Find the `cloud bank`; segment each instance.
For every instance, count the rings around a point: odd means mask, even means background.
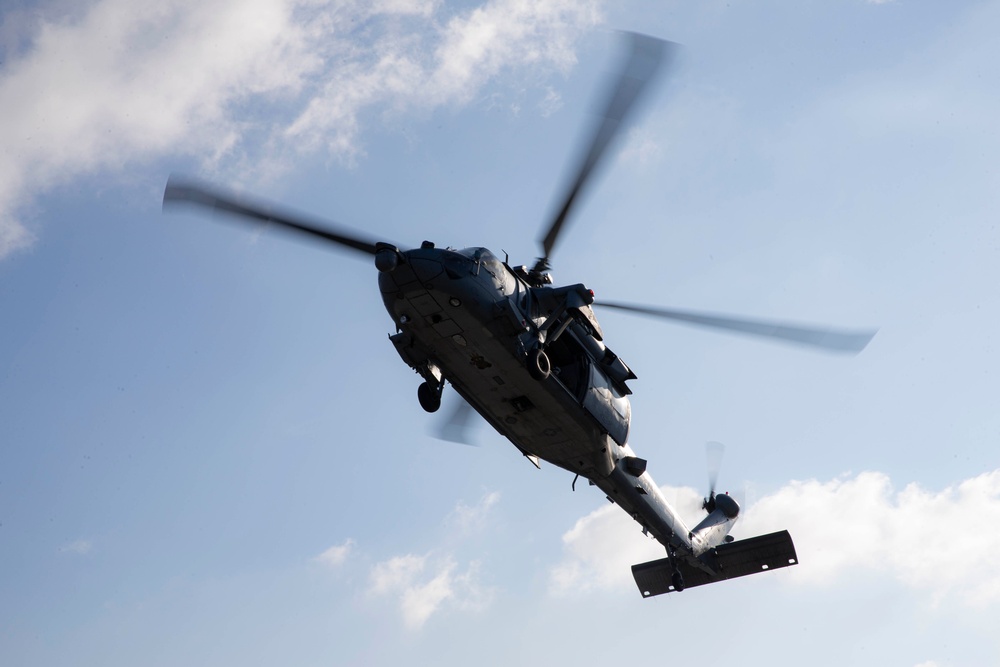
[[[90,173],[122,173],[140,163],[166,156],[195,157],[207,167],[244,173],[252,168],[254,154],[266,154],[270,160],[304,151],[322,151],[348,161],[362,153],[363,114],[374,109],[391,112],[467,104],[490,79],[526,66],[565,69],[574,64],[573,42],[598,21],[597,0],[488,1],[456,13],[437,0],[167,0],[150,5],[122,0],[94,0],[70,15],[21,22],[31,34],[5,38],[0,89],[0,144],[6,148],[0,155],[0,258],[31,244],[35,235],[23,221],[23,210],[55,187]]]
[[[792,570],[793,581],[823,586],[835,585],[854,570],[869,570],[892,578],[909,588],[929,593],[937,601],[951,595],[972,606],[1000,603],[1000,571],[995,567],[996,555],[1000,550],[1000,533],[994,528],[1000,520],[1000,469],[964,481],[941,491],[929,491],[912,482],[898,492],[887,475],[872,471],[828,481],[793,482],[756,504],[744,527],[750,534],[783,526],[794,536],[802,565]]]
[[[848,576],[866,571],[883,575],[910,589],[927,593],[935,603],[949,596],[972,607],[1000,604],[1000,571],[995,566],[996,554],[1000,552],[1000,532],[994,529],[1000,520],[1000,469],[934,492],[912,482],[897,492],[888,476],[878,472],[865,472],[828,481],[794,481],[756,502],[734,531],[738,538],[787,528],[794,538],[801,565],[781,573],[788,584],[824,587],[838,585]],[[644,538],[632,521],[617,508],[608,505],[582,518],[563,536],[564,558],[553,568],[553,592],[557,594],[632,586],[629,566],[664,555],[660,546]],[[676,498],[675,508],[689,520],[699,516],[699,494],[693,489],[663,487],[667,499]]]

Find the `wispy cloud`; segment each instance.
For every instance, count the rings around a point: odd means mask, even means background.
[[[327,567],[334,568],[341,566],[347,559],[355,544],[354,539],[348,538],[343,544],[332,546],[319,555],[314,558],[315,561]]]
[[[163,156],[194,156],[208,167],[240,172],[262,150],[272,158],[317,149],[348,160],[361,153],[362,112],[375,107],[388,111],[467,103],[487,81],[503,72],[526,66],[565,68],[574,62],[572,45],[579,33],[597,22],[596,1],[556,0],[492,0],[460,13],[449,12],[436,0],[397,0],[330,2],[322,0],[166,0],[149,7],[122,0],[94,0],[67,17],[43,18],[19,23],[32,34],[9,42],[0,79],[0,143],[6,148],[0,156],[0,258],[31,244],[35,236],[22,219],[24,208],[57,185],[91,172],[119,173],[125,168]]]
[[[81,555],[85,555],[91,552],[93,548],[92,540],[80,539],[67,544],[59,548],[59,552]]]
[[[352,44],[352,55],[333,70],[306,107],[285,132],[308,149],[324,147],[332,153],[350,157],[359,151],[360,110],[376,105],[397,110],[469,103],[485,83],[503,72],[528,65],[565,69],[576,62],[572,45],[582,30],[593,26],[599,20],[595,1],[563,0],[524,2],[518,0],[491,0],[470,11],[452,17],[439,26],[431,24],[440,17],[429,9],[420,15],[421,23],[403,29],[391,28],[370,36],[368,45]]]
[[[447,521],[461,532],[465,534],[473,532],[482,527],[490,511],[500,500],[500,492],[488,492],[474,505],[468,505],[461,501],[456,506],[449,515]]]
[[[392,557],[374,564],[370,572],[371,591],[376,595],[396,599],[405,625],[411,629],[419,629],[433,615],[442,609],[479,610],[489,606],[495,590],[481,581],[479,560],[468,560],[463,567],[453,549],[435,549],[422,554],[409,553]],[[444,521],[450,529],[449,543],[454,546],[455,542],[482,528],[491,509],[499,500],[499,494],[491,491],[472,507],[460,500]]]
[[[897,492],[886,474],[867,472],[826,481],[794,481],[755,502],[736,529],[737,537],[788,529],[794,538],[801,565],[781,574],[791,582],[816,586],[839,585],[847,573],[865,571],[881,573],[907,587],[930,595],[935,602],[949,595],[972,607],[1000,603],[1000,572],[992,565],[1000,548],[1000,533],[989,528],[1000,522],[1000,469],[935,492],[912,483]],[[663,556],[662,547],[642,537],[635,523],[617,508],[609,505],[582,518],[563,537],[565,556],[553,569],[552,592],[560,594],[631,586],[629,565]],[[693,489],[663,487],[667,499],[676,498],[675,508],[685,517],[698,517],[700,497]]]
[[[492,600],[493,590],[480,584],[479,561],[471,561],[462,572],[451,556],[436,557],[431,553],[420,555],[409,554],[395,557],[376,564],[371,570],[371,581],[374,594],[392,596],[398,600],[405,626],[417,630],[436,612],[446,604],[458,609],[475,610],[483,608]]]

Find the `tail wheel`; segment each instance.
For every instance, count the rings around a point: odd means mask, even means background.
[[[437,411],[441,405],[441,389],[430,383],[426,381],[419,385],[417,393],[419,402],[422,408],[427,412],[432,413]]]
[[[539,381],[547,379],[551,372],[551,363],[545,352],[540,348],[535,348],[528,354],[527,361],[527,367],[530,375],[535,379]]]

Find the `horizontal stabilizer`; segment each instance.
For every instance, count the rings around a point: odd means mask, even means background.
[[[689,588],[797,564],[797,558],[794,545],[787,530],[723,544],[702,555],[698,560],[707,567],[703,568],[682,558],[676,558],[677,569],[683,578],[683,588]],[[674,571],[667,558],[631,566],[633,575],[643,597],[649,597],[674,591],[673,577]]]

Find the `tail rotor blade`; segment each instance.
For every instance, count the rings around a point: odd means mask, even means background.
[[[829,328],[809,327],[784,323],[749,319],[718,315],[613,302],[600,301],[595,305],[709,328],[726,330],[742,334],[810,346],[833,352],[852,353],[856,354],[863,350],[875,335],[877,330],[846,331]]]
[[[714,496],[718,477],[720,471],[725,449],[725,447],[722,443],[714,441],[706,442],[706,462],[709,482],[710,496]]]

